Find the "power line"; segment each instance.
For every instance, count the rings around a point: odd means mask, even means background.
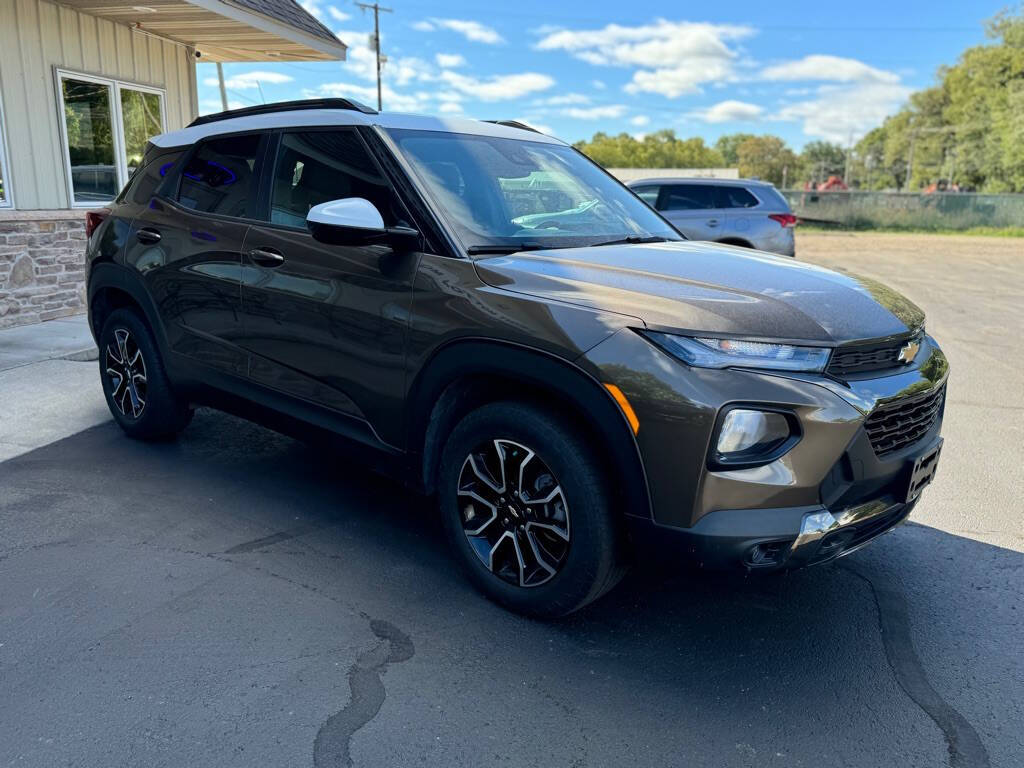
[[[372,9],[374,14],[374,33],[372,39],[372,46],[376,55],[376,71],[378,111],[382,111],[382,91],[381,74],[382,58],[385,62],[387,57],[382,57],[380,46],[379,15],[380,12],[393,12],[393,9],[382,7],[376,2],[371,4],[360,2],[354,3],[364,11]]]

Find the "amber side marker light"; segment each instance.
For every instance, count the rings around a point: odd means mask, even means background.
[[[604,382],[604,386],[616,401],[627,419],[634,434],[637,434],[639,429],[639,421],[631,405],[620,388],[613,384]]]

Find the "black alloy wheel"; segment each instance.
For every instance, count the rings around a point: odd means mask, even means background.
[[[106,347],[105,354],[106,374],[109,379],[111,400],[125,418],[136,419],[140,418],[146,406],[147,386],[146,366],[140,348],[127,328],[116,328],[113,333],[114,337]]]
[[[510,439],[495,439],[478,446],[465,457],[460,474],[457,491],[464,534],[480,562],[502,580],[519,587],[535,587],[544,584],[557,574],[566,561],[571,541],[569,508],[561,486],[544,460],[531,448]]]

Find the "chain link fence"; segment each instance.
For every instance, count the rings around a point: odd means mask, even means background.
[[[951,192],[928,194],[860,191],[828,191],[782,190],[794,213],[808,223],[839,226],[857,229],[883,228],[925,230],[965,230],[978,227],[1024,227],[1024,194],[982,194]]]

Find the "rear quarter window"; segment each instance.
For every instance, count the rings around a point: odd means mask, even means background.
[[[719,186],[715,188],[716,190],[716,196],[719,208],[749,208],[756,207],[761,202],[752,193],[743,187],[735,186]]]
[[[256,213],[256,191],[255,166],[261,143],[261,134],[247,134],[210,139],[200,144],[188,159],[182,171],[178,199],[180,205],[201,212],[240,218],[253,218]]]
[[[177,161],[183,153],[179,151],[153,157],[140,168],[133,175],[126,189],[125,199],[139,205],[147,205],[160,185],[171,171]]]

